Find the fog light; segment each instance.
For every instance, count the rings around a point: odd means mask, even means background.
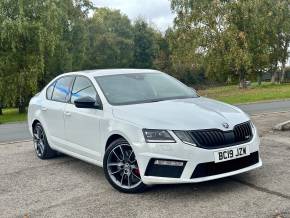
[[[154,163],[156,165],[161,165],[174,166],[178,166],[180,167],[184,165],[184,163],[180,161],[163,160],[162,160],[155,160]]]

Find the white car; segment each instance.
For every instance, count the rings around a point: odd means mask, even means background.
[[[256,128],[245,113],[236,107],[200,96],[193,90],[169,75],[156,70],[138,69],[114,69],[110,70],[96,70],[75,72],[63,74],[55,78],[39,93],[31,99],[28,112],[28,120],[30,131],[33,136],[36,154],[41,159],[51,158],[60,152],[99,166],[103,167],[106,178],[114,188],[120,191],[130,193],[141,192],[149,185],[175,183],[193,183],[216,179],[242,173],[262,166],[259,151],[260,142]]]

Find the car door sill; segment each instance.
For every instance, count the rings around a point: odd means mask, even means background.
[[[56,150],[67,155],[77,159],[79,159],[88,163],[99,166],[99,167],[103,167],[103,163],[100,161],[94,160],[96,159],[89,158],[89,157],[74,153],[74,152],[69,151],[65,149],[59,148],[54,149]]]

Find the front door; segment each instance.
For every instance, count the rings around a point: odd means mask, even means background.
[[[93,98],[99,101],[99,99],[95,88],[91,82],[87,77],[81,76],[77,76],[74,83],[72,90],[71,96],[70,103],[66,105],[64,112],[65,118],[65,129],[66,141],[67,141],[71,151],[73,152],[94,160],[99,161],[101,160],[101,150],[99,145],[100,141],[100,121],[103,117],[103,110],[86,108],[78,108],[74,105],[74,101],[79,98],[88,96]]]

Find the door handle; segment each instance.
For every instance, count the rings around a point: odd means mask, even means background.
[[[47,108],[45,107],[41,107],[42,112],[43,111],[47,111]]]
[[[71,113],[67,111],[64,112],[65,116],[71,116]]]

